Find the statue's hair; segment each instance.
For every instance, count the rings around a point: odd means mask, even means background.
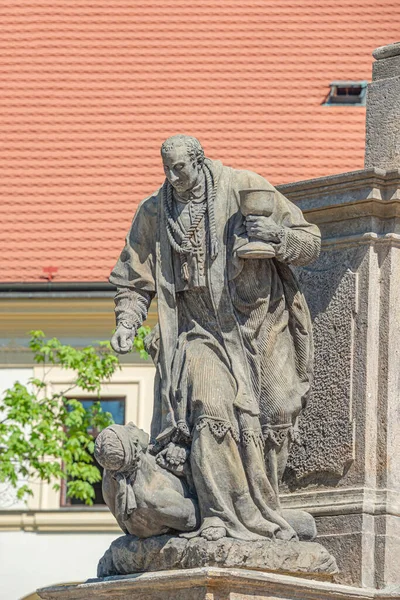
[[[114,425],[106,428],[100,432],[96,439],[94,455],[99,464],[110,471],[125,471],[136,467],[143,452],[147,449],[148,441],[148,435],[133,424],[133,422],[123,426],[119,425]]]
[[[201,144],[198,139],[192,136],[181,134],[176,135],[172,136],[165,140],[161,146],[161,154],[162,156],[166,154],[171,150],[177,146],[185,146],[188,152],[190,159],[202,165],[205,157],[203,148]]]
[[[94,451],[95,457],[99,464],[108,470],[117,471],[123,467],[125,459],[125,452],[121,441],[118,437],[115,432],[109,429],[105,429],[96,437],[95,452]]]

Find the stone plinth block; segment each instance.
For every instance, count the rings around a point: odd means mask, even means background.
[[[400,149],[399,145],[400,135],[400,42],[376,49],[373,54],[376,61],[373,66],[373,81],[368,85],[367,100],[366,133],[365,168],[395,169],[400,167]]]
[[[209,567],[203,568],[146,573],[124,577],[113,577],[101,580],[93,580],[77,585],[64,585],[38,590],[39,597],[43,600],[87,600],[98,599],[117,600],[261,600],[285,599],[290,600],[372,600],[387,599],[396,600],[400,599],[400,588],[378,590],[367,588],[363,589],[271,573],[263,573],[254,571],[237,569],[224,569]]]
[[[139,572],[214,566],[231,568],[235,567],[278,572],[295,575],[316,577],[329,580],[337,571],[335,558],[319,543],[276,540],[271,540],[246,542],[229,538],[224,538],[217,541],[209,541],[199,537],[188,540],[184,538],[165,535],[141,539],[126,534],[114,541],[98,564],[98,577],[130,574]]]

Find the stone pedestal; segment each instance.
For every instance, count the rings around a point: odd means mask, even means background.
[[[283,506],[308,510],[316,517],[320,541],[337,559],[341,583],[382,588],[400,582],[400,257],[400,42],[378,49],[374,52],[373,81],[368,86],[365,170],[281,186],[280,190],[302,209],[307,220],[320,226],[323,240],[322,252],[318,261],[297,271],[312,313],[315,339],[315,379],[311,398],[300,422],[302,445],[292,449],[284,489]]]
[[[300,421],[301,445],[293,447],[286,476],[283,499],[283,507],[309,510],[316,518],[320,542],[337,558],[341,582],[361,586],[382,587],[399,582],[400,546],[400,246],[400,172],[371,169],[282,186],[281,191],[300,207],[309,221],[318,224],[322,231],[323,247],[319,261],[297,271],[312,314],[315,340],[315,379],[309,404]]]
[[[201,567],[243,568],[271,572],[275,572],[330,581],[338,572],[335,558],[320,544],[313,542],[289,541],[268,539],[248,542],[226,537],[216,541],[208,541],[201,537],[196,537],[189,540],[181,537],[164,535],[141,539],[128,535],[124,535],[114,541],[99,562],[97,576],[102,577],[133,574],[140,572],[150,572]]]
[[[210,567],[194,569],[143,574],[126,577],[115,577],[102,580],[92,580],[79,585],[65,585],[39,590],[39,597],[45,600],[90,600],[94,599],[121,600],[271,600],[277,599],[294,600],[372,600],[387,599],[396,600],[400,599],[400,590],[392,588],[384,591],[379,591],[368,588],[361,589],[275,574],[236,569],[222,569]]]

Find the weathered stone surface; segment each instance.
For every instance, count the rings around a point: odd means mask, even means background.
[[[400,55],[400,42],[397,42],[376,48],[372,53],[373,56],[377,61],[380,60]]]
[[[333,346],[315,360],[315,385],[318,385],[320,361],[325,359],[328,381],[337,378],[337,389],[343,388],[343,404],[339,394],[336,400],[347,413],[354,428],[354,460],[348,462],[341,477],[327,473],[316,472],[294,480],[294,494],[282,487],[282,507],[301,508],[315,516],[318,532],[317,539],[336,557],[340,573],[336,580],[346,584],[383,587],[399,583],[400,545],[400,422],[399,418],[400,326],[400,170],[372,169],[283,185],[281,191],[302,208],[308,220],[317,223],[322,232],[322,250],[320,259],[311,267],[302,268],[300,276],[312,313],[317,354],[319,348],[317,321],[325,311],[329,313],[331,302],[351,274],[355,274],[356,292],[356,309],[351,320],[352,336],[347,332],[334,333],[331,318],[323,322],[328,330],[324,335]],[[313,391],[307,410],[309,420],[317,419],[310,412],[331,399],[322,390],[321,399]],[[341,370],[334,359],[336,344],[341,350],[348,364]],[[322,283],[315,279],[314,288],[322,285],[321,299],[313,292],[312,279],[321,266]],[[343,293],[339,298],[343,304],[344,318],[349,315],[350,303]],[[303,443],[307,449],[313,447],[314,441],[303,431]],[[325,440],[321,435],[316,452],[325,448]],[[337,431],[338,445],[342,443],[341,433]],[[343,441],[345,447],[348,440],[345,434]]]
[[[148,573],[127,577],[113,577],[102,580],[93,580],[77,585],[65,585],[38,590],[39,597],[43,600],[91,600],[96,599],[121,600],[279,600],[400,600],[400,587],[394,587],[383,590],[367,588],[358,588],[322,581],[318,581],[272,573],[265,573],[241,569],[223,569],[211,567],[188,570]]]
[[[197,537],[189,540],[182,538],[165,535],[144,539],[140,539],[127,535],[119,538],[113,542],[99,563],[98,576],[122,575],[148,571],[160,571],[180,568],[185,569],[190,568],[214,566],[227,568],[234,567],[303,575],[312,573],[327,577],[337,573],[336,561],[319,543],[273,540],[249,542],[226,538],[215,541],[208,541],[203,538]]]
[[[366,125],[367,135],[365,161],[365,168],[376,167],[386,169],[394,169],[400,167],[400,149],[399,145],[400,133],[400,76],[377,80],[368,85],[367,123]]]
[[[377,61],[373,68],[373,81],[368,85],[367,98],[366,137],[365,168],[375,167],[387,169],[400,168],[400,42],[393,44],[376,49],[373,54]]]
[[[140,539],[134,536],[128,535],[124,535],[114,540],[99,562],[97,572],[97,577],[102,577],[143,572],[166,570],[181,568],[181,564],[188,541],[183,538],[164,535]]]
[[[373,80],[375,81],[386,78],[391,77],[400,76],[400,55],[398,55],[389,57],[384,60],[377,60],[373,65]]]
[[[315,482],[322,483],[327,476],[341,477],[345,469],[353,459],[353,429],[351,409],[351,389],[354,321],[357,297],[357,274],[352,271],[346,263],[346,254],[342,252],[325,252],[312,267],[298,269],[297,274],[308,303],[313,321],[314,343],[314,379],[311,394],[306,407],[299,419],[300,444],[292,448],[289,459],[287,476],[294,476],[297,481],[307,477],[308,483]]]

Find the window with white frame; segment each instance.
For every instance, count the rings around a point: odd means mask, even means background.
[[[149,433],[153,406],[153,391],[155,368],[150,362],[145,365],[122,365],[121,369],[115,372],[111,380],[101,385],[100,398],[103,403],[103,408],[112,414],[115,422],[120,423],[134,422],[137,426]],[[70,509],[77,516],[79,510],[87,512],[89,507],[82,504],[75,505],[75,501],[68,503],[66,498],[65,489],[58,491],[54,490],[51,484],[37,482],[33,485],[34,496],[28,500],[28,507],[30,511],[43,510],[49,510],[53,511],[60,508],[64,511]],[[56,366],[46,373],[46,379],[48,387],[47,394],[58,393],[67,388],[73,374]],[[68,395],[84,402],[94,402],[97,398],[92,394],[76,388]],[[39,365],[34,367],[34,376],[42,380],[44,373],[44,367]],[[96,500],[97,508],[103,510],[103,505],[97,503],[98,494]]]
[[[94,403],[99,401],[103,411],[110,413],[115,424],[121,425],[125,424],[126,402],[126,398],[97,398],[92,399],[75,397],[76,400],[80,401],[86,410],[90,408]],[[84,501],[76,498],[69,498],[67,492],[67,481],[63,480],[61,484],[60,507],[67,507],[80,505],[84,507],[85,505]],[[102,492],[102,484],[101,481],[93,484],[94,492],[95,492],[94,505],[104,505],[105,503]],[[103,468],[93,456],[93,463],[103,474]],[[92,429],[88,431],[96,438],[99,432]]]

